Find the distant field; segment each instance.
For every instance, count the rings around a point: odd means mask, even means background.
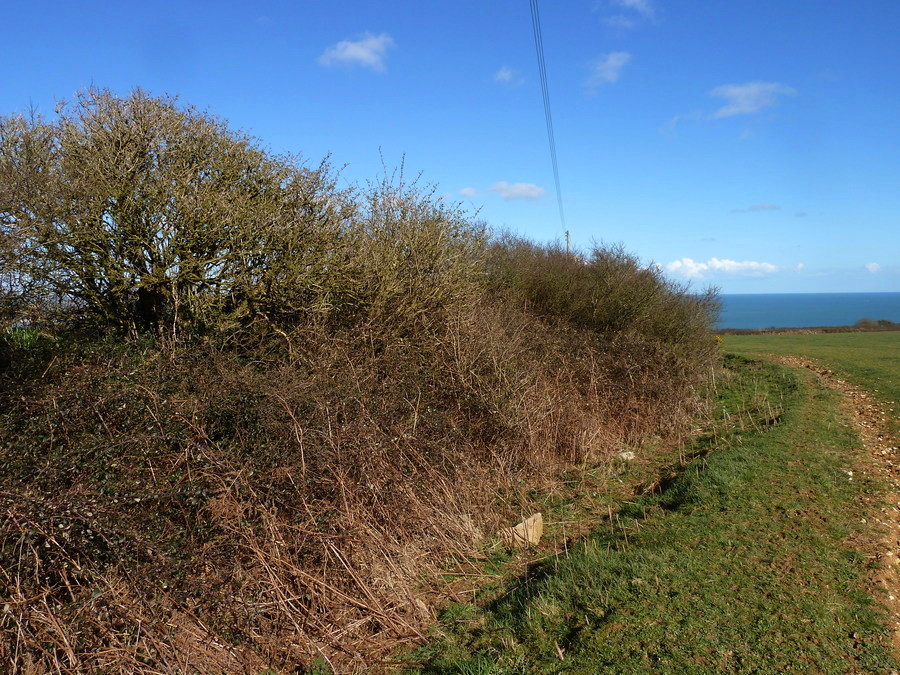
[[[764,354],[768,353],[799,356],[815,359],[887,402],[900,402],[900,331],[854,333],[754,335],[725,336],[724,351],[745,354]],[[899,425],[895,407],[891,425],[895,431]]]

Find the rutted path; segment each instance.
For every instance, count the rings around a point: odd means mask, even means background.
[[[869,393],[839,377],[831,370],[823,367],[812,360],[799,357],[768,354],[767,358],[791,367],[805,368],[815,372],[826,386],[842,394],[842,404],[849,414],[866,450],[865,462],[858,467],[861,472],[870,473],[885,486],[885,492],[878,494],[870,494],[865,497],[870,513],[876,514],[875,536],[869,546],[869,554],[876,559],[878,566],[872,573],[872,581],[885,590],[883,596],[878,598],[888,609],[893,646],[896,654],[900,657],[900,446],[900,439],[891,435],[887,421],[895,413],[896,402],[883,403]]]

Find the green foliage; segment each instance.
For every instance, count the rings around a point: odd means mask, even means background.
[[[588,254],[568,253],[557,245],[541,246],[519,238],[505,236],[496,240],[491,248],[488,263],[488,277],[496,289],[507,291],[523,299],[537,314],[565,319],[578,326],[606,335],[630,332],[671,344],[701,343],[695,339],[713,325],[718,308],[714,289],[699,296],[665,278],[657,265],[642,266],[637,258],[618,246],[606,247],[594,246]]]
[[[341,326],[373,320],[407,326],[422,321],[429,313],[469,300],[479,286],[483,228],[412,181],[387,177],[358,193],[336,189],[336,176],[326,161],[312,171],[291,156],[275,156],[216,118],[166,98],[153,98],[138,89],[126,98],[94,89],[59,107],[56,120],[18,115],[0,119],[0,311],[22,314],[24,305],[43,317],[52,309],[81,313],[97,325],[134,334],[149,331],[181,336],[248,325],[262,319],[283,327],[322,321]]]
[[[18,371],[25,371],[35,364],[45,362],[48,357],[55,352],[59,345],[59,339],[49,334],[30,327],[14,327],[0,333],[0,375],[15,364]]]
[[[471,303],[481,290],[485,227],[472,221],[464,211],[435,197],[433,188],[423,190],[416,181],[406,183],[402,171],[398,174],[369,185],[362,195],[360,213],[352,225],[351,234],[354,244],[352,258],[352,280],[356,302],[367,320],[409,331],[422,324],[431,325],[450,308],[459,308]]]
[[[588,256],[568,255],[558,249],[511,238],[495,240],[486,259],[484,229],[464,212],[399,176],[383,179],[358,193],[339,190],[327,162],[310,171],[294,157],[275,156],[213,116],[137,90],[127,97],[92,89],[59,108],[55,119],[18,115],[0,118],[0,274],[3,308],[47,314],[52,309],[80,312],[97,324],[134,334],[150,331],[178,336],[249,325],[262,318],[284,328],[311,321],[343,326],[372,321],[406,327],[432,323],[443,310],[471,303],[485,285],[524,301],[540,315],[567,319],[575,326],[607,335],[628,333],[683,348],[710,325],[714,306],[711,294],[697,299],[619,248],[594,248]]]

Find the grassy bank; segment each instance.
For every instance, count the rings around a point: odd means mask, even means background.
[[[596,263],[529,244],[522,257],[546,264],[545,274],[561,286],[566,277],[634,310],[628,321],[609,324],[585,302],[575,320],[546,298],[537,312],[529,295],[544,287],[531,268],[527,287],[467,277],[450,299],[429,306],[436,284],[455,284],[435,270],[430,285],[406,286],[380,268],[368,286],[391,285],[410,314],[376,308],[338,323],[262,326],[173,342],[153,334],[132,338],[60,325],[9,329],[0,339],[0,598],[11,610],[1,615],[0,659],[14,668],[147,671],[195,669],[204,672],[299,668],[320,656],[340,671],[363,667],[400,645],[419,638],[432,618],[430,603],[448,565],[471,573],[468,560],[488,534],[534,509],[534,493],[572,466],[605,464],[621,448],[682,434],[704,405],[703,382],[715,357],[715,345],[703,326],[704,310],[625,258],[598,253]],[[696,324],[654,322],[655,305],[697,314]],[[628,298],[638,281],[647,307]],[[483,271],[494,263],[476,258]]]
[[[52,119],[23,114],[0,118],[0,556],[0,664],[12,671],[165,672],[294,671],[319,658],[341,672],[364,667],[424,634],[448,569],[476,574],[472,559],[491,532],[533,510],[536,496],[572,467],[604,466],[623,448],[660,444],[685,434],[705,410],[707,378],[721,356],[710,332],[716,304],[712,294],[700,298],[617,247],[575,251],[490,233],[478,219],[397,170],[362,186],[346,186],[327,161],[310,167],[295,156],[276,155],[219,119],[172,99],[92,90],[63,105]]]
[[[875,486],[848,478],[860,441],[844,424],[833,393],[807,374],[732,356],[718,383],[718,430],[691,449],[700,456],[651,492],[621,504],[612,519],[566,555],[534,564],[526,575],[487,592],[476,605],[453,605],[443,617],[436,641],[413,656],[410,671],[477,673],[534,672],[831,672],[887,672],[893,665],[881,616],[865,590],[866,559],[847,542],[859,531],[864,513],[856,497]]]

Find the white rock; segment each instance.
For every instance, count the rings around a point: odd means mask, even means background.
[[[541,539],[543,532],[543,519],[542,515],[539,511],[513,527],[501,530],[499,534],[502,540],[511,548],[524,548],[530,545],[536,545]]]

